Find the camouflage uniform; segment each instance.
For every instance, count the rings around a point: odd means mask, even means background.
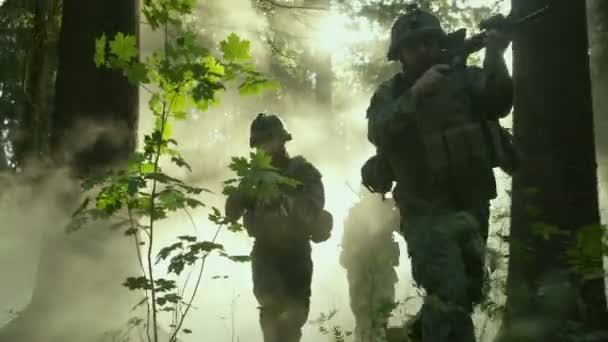
[[[427,291],[420,314],[420,334],[423,342],[463,341],[470,342],[475,340],[471,315],[473,304],[481,300],[484,275],[484,250],[488,231],[489,201],[496,197],[496,185],[493,172],[495,152],[489,143],[489,135],[498,124],[497,119],[507,115],[511,107],[512,93],[510,77],[505,67],[489,67],[487,59],[483,68],[469,67],[454,70],[446,76],[435,93],[423,98],[413,98],[410,88],[418,78],[405,70],[381,85],[374,94],[367,111],[369,141],[376,146],[376,154],[362,168],[363,183],[378,192],[389,192],[393,181],[397,183],[392,192],[401,213],[401,229],[408,245],[414,280]],[[429,13],[403,15],[393,27],[393,42],[388,59],[396,59],[400,33],[424,29],[425,34],[443,32],[437,19]],[[415,16],[416,26],[407,22]]]
[[[238,193],[229,196],[226,203],[226,216],[234,222],[242,216],[244,225],[249,235],[255,238],[252,254],[253,292],[260,306],[260,322],[265,342],[298,342],[301,337],[301,329],[307,320],[309,310],[313,267],[310,241],[319,242],[328,239],[331,226],[331,215],[323,209],[325,200],[324,189],[319,171],[303,157],[299,156],[292,158],[286,155],[281,160],[273,160],[273,165],[285,176],[302,182],[295,189],[287,187],[280,189],[283,196],[291,198],[293,204],[292,208],[286,208],[278,201],[268,204],[263,204]],[[272,121],[276,116],[259,116],[259,120]],[[286,141],[292,139],[281,126],[279,132],[284,135]],[[252,124],[252,137],[256,131]],[[256,144],[252,140],[252,148]]]
[[[392,200],[383,200],[365,190],[360,201],[351,209],[345,222],[340,259],[341,265],[346,268],[349,286],[350,306],[355,318],[355,342],[373,342],[386,341],[385,335],[389,317],[395,303],[395,283],[399,280],[394,267],[398,266],[400,253],[398,244],[393,237],[393,232],[397,231],[399,226],[399,216]],[[381,217],[380,222],[376,217]]]

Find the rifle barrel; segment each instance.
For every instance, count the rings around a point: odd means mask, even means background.
[[[529,21],[536,19],[545,14],[545,13],[550,7],[551,6],[547,5],[546,6],[531,13],[521,18],[517,19],[514,23],[516,25]]]

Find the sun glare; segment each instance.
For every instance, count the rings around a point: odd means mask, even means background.
[[[312,45],[322,53],[327,53],[337,58],[346,53],[346,48],[355,44],[375,39],[377,39],[381,34],[380,28],[376,27],[368,20],[361,18],[354,19],[334,11],[330,11],[319,19],[314,33],[311,38]]]

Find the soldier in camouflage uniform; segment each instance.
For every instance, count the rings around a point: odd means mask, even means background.
[[[249,235],[255,238],[252,254],[253,292],[260,306],[260,322],[265,342],[298,342],[301,337],[301,329],[307,320],[310,302],[312,273],[313,269],[310,240],[317,243],[329,239],[333,216],[323,209],[325,201],[324,189],[319,171],[302,156],[290,157],[284,144],[292,139],[278,116],[260,113],[252,123],[251,127],[250,146],[264,151],[272,157],[272,164],[282,175],[301,182],[296,188],[282,188],[280,197],[270,203],[265,203],[238,192],[228,197],[225,208],[226,217],[234,223],[242,217],[244,225]]]
[[[471,316],[473,305],[481,300],[484,275],[484,249],[488,233],[489,201],[496,197],[496,186],[493,169],[496,165],[497,146],[489,143],[493,125],[509,113],[512,103],[512,83],[502,55],[510,42],[505,35],[496,31],[488,31],[483,68],[471,67],[450,69],[443,58],[442,47],[447,37],[438,19],[428,12],[416,9],[398,18],[392,28],[388,59],[401,61],[403,70],[377,88],[367,110],[369,140],[376,148],[376,154],[366,162],[362,169],[363,183],[375,192],[382,193],[392,191],[401,215],[401,229],[408,245],[408,252],[411,259],[413,278],[426,292],[420,315],[416,338],[426,342],[473,342],[475,338]]]
[[[349,286],[350,306],[355,318],[355,342],[374,342],[387,341],[385,336],[389,318],[395,302],[395,285],[398,279],[394,266],[398,266],[400,253],[398,244],[394,239],[393,233],[399,230],[399,216],[392,199],[383,200],[366,190],[362,190],[360,201],[351,208],[345,221],[340,262],[347,272]]]

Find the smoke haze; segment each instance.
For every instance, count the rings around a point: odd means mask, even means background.
[[[359,168],[374,151],[366,137],[365,112],[371,93],[353,93],[351,84],[334,82],[334,107],[333,111],[297,94],[284,95],[280,105],[264,97],[242,98],[233,90],[221,95],[221,104],[174,125],[174,133],[185,158],[193,168],[192,173],[167,165],[163,166],[167,173],[214,191],[201,199],[209,207],[223,208],[224,197],[221,193],[221,181],[233,177],[227,166],[231,157],[248,155],[249,124],[259,111],[281,114],[294,138],[287,146],[291,155],[303,155],[322,172],[326,193],[326,209],[334,215],[334,230],[330,240],[313,246],[314,269],[309,320],[335,309],[339,312],[331,323],[352,331],[354,320],[349,307],[348,287],[345,270],[338,264],[344,219],[349,209],[357,199],[360,181]],[[0,266],[4,272],[1,295],[9,294],[9,298],[0,298],[0,326],[11,317],[7,311],[23,309],[30,299],[36,277],[45,264],[38,265],[43,238],[59,242],[64,226],[78,203],[74,181],[59,173],[42,184],[31,186],[7,180],[1,197],[3,209],[0,213],[4,236],[0,243]],[[205,275],[191,314],[185,325],[194,332],[190,335],[182,335],[182,341],[262,341],[258,320],[257,303],[252,292],[250,263],[236,263],[212,256],[205,266]],[[71,290],[79,286],[88,273],[91,277],[89,288],[96,288],[102,294],[94,300],[108,300],[104,295],[115,297],[113,302],[133,304],[138,299],[121,293],[128,291],[119,284],[136,268],[133,242],[125,237],[102,238],[100,233],[107,227],[90,227],[95,229],[54,247],[65,252],[59,257],[68,265],[62,269],[51,267],[49,272],[58,271],[54,279],[51,273],[44,275],[54,281],[71,283],[68,293],[53,293],[48,296],[67,300],[65,307],[73,305],[83,312],[90,308],[99,307],[99,303],[85,303],[79,306],[77,301],[87,297],[82,294],[71,297]],[[196,16],[203,28],[202,33],[213,31],[212,39],[215,43],[233,31],[252,42],[253,59],[260,70],[270,70],[270,50],[260,33],[269,28],[267,20],[252,8],[250,0],[225,0],[221,1],[204,1],[197,9]],[[208,210],[191,211],[191,217],[180,212],[159,224],[158,248],[172,244],[178,235],[195,234],[210,241],[216,229],[207,219]],[[418,294],[412,283],[406,245],[402,237],[396,236],[401,252],[396,299],[400,301]],[[253,241],[244,233],[238,234],[221,231],[219,241],[231,255],[248,255]],[[141,139],[153,126],[152,116],[147,107],[147,94],[141,90],[139,134]],[[143,55],[161,46],[161,38],[142,25],[141,45]],[[396,309],[392,324],[401,324],[407,315],[415,313],[420,302],[416,300]],[[317,326],[306,324],[302,342],[322,341]],[[47,324],[70,329],[76,328],[63,323],[77,321],[72,312],[58,313],[66,315]],[[293,16],[286,14],[275,19],[275,23],[283,30],[289,30]],[[103,317],[113,322],[126,322],[128,315],[118,316],[113,312],[105,312]],[[504,207],[506,199],[503,191],[495,204]],[[156,266],[161,275],[166,265]],[[296,36],[306,34],[302,32],[289,32]],[[379,51],[387,47],[376,43]],[[163,318],[167,327],[171,320]]]

